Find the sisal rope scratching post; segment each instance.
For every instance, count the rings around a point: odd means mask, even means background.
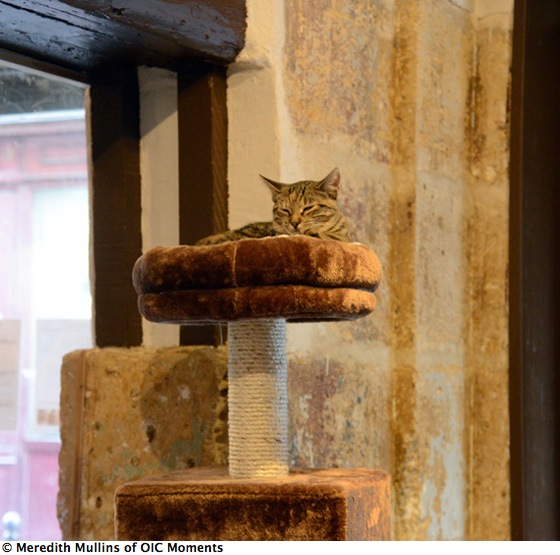
[[[286,336],[286,319],[261,319],[236,321],[228,323],[228,380],[229,426],[229,473],[232,478],[250,478],[288,475],[288,418]]]

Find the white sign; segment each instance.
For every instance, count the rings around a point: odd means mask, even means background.
[[[17,320],[0,320],[0,431],[17,432],[18,410],[19,378],[20,334],[20,322]]]

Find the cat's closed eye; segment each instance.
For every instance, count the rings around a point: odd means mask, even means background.
[[[317,204],[306,205],[302,210],[302,214],[308,214],[312,212],[320,206]]]

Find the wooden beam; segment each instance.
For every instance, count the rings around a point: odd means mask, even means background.
[[[179,170],[180,190],[180,239],[182,243],[191,244],[203,237],[227,229],[227,118],[226,95],[226,70],[206,63],[187,68],[178,75],[178,87],[179,150],[180,154]]]
[[[178,109],[179,131],[180,243],[185,244],[192,244],[202,237],[227,229],[227,118],[226,95],[226,69],[208,64],[199,64],[183,69],[179,74]],[[181,337],[182,344],[213,344],[220,341],[213,326],[189,326],[182,328]]]
[[[123,0],[119,1],[97,0],[27,0],[23,3],[12,0],[0,0],[0,48],[73,70],[90,72],[95,68],[110,63],[124,63],[177,69],[186,59],[199,58],[224,63],[232,62],[244,44],[246,11],[245,0],[157,0]]]
[[[133,346],[142,344],[142,332],[141,319],[137,309],[137,298],[131,282],[131,270],[142,249],[141,228],[141,189],[139,155],[139,109],[137,72],[134,66],[111,66],[92,73],[88,112],[90,157],[91,155],[92,225],[94,280],[94,331],[97,346]]]
[[[557,192],[560,181],[560,158],[557,153],[560,140],[560,6],[556,0],[529,1],[516,0],[514,19],[511,125],[510,202],[510,334],[511,510],[512,540],[560,540],[560,224],[560,197]]]

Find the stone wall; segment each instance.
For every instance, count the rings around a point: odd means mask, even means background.
[[[469,538],[486,538],[507,539],[509,534],[509,421],[507,409],[508,389],[508,276],[509,122],[508,105],[509,69],[511,54],[511,4],[503,2],[479,2],[473,48],[469,136],[467,213],[465,231],[467,273],[466,292],[465,366],[466,424],[469,434],[466,439],[465,452],[468,479],[467,486],[468,516],[466,533]]]
[[[270,216],[271,199],[259,180],[259,172],[282,181],[322,177],[338,165],[343,178],[339,202],[352,223],[355,239],[373,246],[384,264],[386,276],[379,293],[376,314],[358,322],[289,326],[291,442],[292,463],[302,466],[379,467],[393,475],[394,534],[396,539],[503,539],[509,536],[507,345],[508,98],[512,1],[424,0],[335,1],[331,0],[268,2],[250,0],[247,45],[229,75],[231,226]]]

